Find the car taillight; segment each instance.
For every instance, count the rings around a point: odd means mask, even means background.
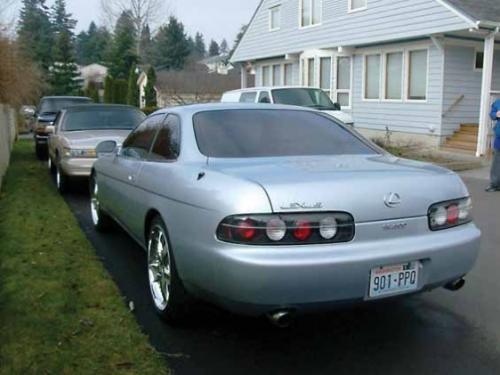
[[[434,204],[429,210],[428,216],[430,229],[434,231],[446,229],[454,227],[468,223],[472,221],[471,213],[472,205],[472,200],[469,197],[460,199]]]
[[[309,222],[305,221],[300,221],[296,223],[295,222],[295,227],[292,232],[294,237],[299,241],[306,241],[312,234],[312,230],[311,225]]]
[[[256,245],[291,245],[322,244],[348,242],[354,238],[355,227],[353,218],[350,214],[342,212],[331,212],[333,213],[275,214],[251,215],[240,215],[228,217],[221,222],[217,230],[217,239],[226,242]]]

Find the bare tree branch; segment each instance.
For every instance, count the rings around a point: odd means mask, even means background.
[[[130,11],[136,29],[137,37],[137,53],[140,54],[140,38],[143,30],[146,25],[149,25],[154,28],[158,22],[165,21],[168,17],[170,8],[167,0],[101,0],[101,8],[108,21],[114,24],[120,15],[125,11]]]

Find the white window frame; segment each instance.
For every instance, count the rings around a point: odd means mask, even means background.
[[[378,102],[382,101],[382,88],[384,75],[383,72],[383,52],[379,51],[372,51],[374,52],[365,53],[363,56],[363,60],[362,93],[362,100],[366,102]],[[366,95],[367,61],[368,56],[375,56],[380,55],[380,60],[379,83],[379,98],[367,98]]]
[[[353,77],[354,55],[338,55],[334,56],[332,65],[334,69],[332,75],[334,83],[332,86],[332,94],[331,98],[335,103],[339,103],[338,98],[338,94],[349,94],[349,105],[342,107],[342,110],[351,110],[353,101]],[[350,58],[350,79],[349,77],[350,85],[350,89],[338,89],[338,62],[339,58],[346,58]]]
[[[429,86],[430,64],[430,58],[429,47],[417,48],[419,47],[415,47],[406,49],[405,58],[406,63],[405,66],[405,86],[404,97],[406,102],[411,103],[427,103],[429,99]],[[426,79],[426,99],[409,99],[409,92],[410,86],[409,88],[410,76],[409,78],[410,70],[410,53],[417,51],[423,51],[425,50],[427,54]]]
[[[265,67],[268,67],[270,72],[269,83],[268,87],[292,86],[296,83],[293,82],[294,78],[294,69],[295,69],[294,65],[298,61],[288,60],[277,60],[273,61],[267,62],[259,67],[259,69],[261,72],[260,82],[256,82],[259,86],[264,87],[264,76],[263,72]],[[285,77],[286,79],[285,70],[285,66],[290,64],[290,68],[292,73],[292,81],[289,85],[285,85]],[[278,86],[274,81],[274,70],[273,70],[275,66],[280,66],[280,81]]]
[[[388,50],[383,52],[382,61],[382,74],[383,82],[381,82],[382,88],[382,100],[380,101],[387,102],[393,102],[400,103],[404,101],[405,95],[405,76],[406,54],[404,49],[398,49],[394,50]],[[398,53],[402,54],[402,61],[401,84],[401,99],[391,99],[387,98],[387,56],[390,54],[395,54]]]
[[[274,32],[272,31],[277,31],[281,29],[281,4],[280,4],[269,8],[269,31]],[[276,11],[277,11],[279,15],[279,17],[278,26],[274,27],[273,26],[273,12]]]
[[[370,49],[362,53],[361,55],[363,59],[362,78],[362,92],[361,100],[364,102],[377,102],[410,103],[428,103],[429,101],[430,64],[430,46],[422,44],[417,46],[388,48],[382,49]],[[423,51],[423,50],[427,51],[427,65],[426,69],[427,73],[426,82],[426,99],[410,99],[409,96],[410,53],[416,51]],[[386,99],[387,81],[386,83],[387,65],[387,54],[394,53],[397,52],[403,53],[403,58],[402,99]],[[379,99],[366,99],[366,61],[367,57],[372,55],[381,55],[380,84],[380,92]]]
[[[348,110],[352,109],[353,97],[354,58],[354,56],[350,54],[339,54],[334,51],[322,50],[306,50],[300,57],[299,72],[300,76],[299,81],[301,86],[309,87],[320,88],[321,84],[320,77],[321,74],[320,65],[321,58],[331,58],[332,60],[331,66],[330,83],[330,94],[329,96],[333,102],[338,102],[338,94],[344,93],[349,94],[349,106],[342,107],[342,109]],[[338,59],[342,57],[350,57],[350,89],[337,89],[338,77],[337,75]],[[309,83],[309,60],[314,58],[315,70],[314,82],[311,86]]]
[[[482,72],[484,67],[484,50],[476,48],[474,51],[474,55],[473,70],[476,72]],[[483,68],[477,68],[477,58],[479,53],[483,53]]]
[[[353,8],[353,0],[348,0],[348,13],[354,13],[366,10],[368,7],[368,0],[365,0],[365,7]]]
[[[302,29],[317,27],[321,25],[323,21],[323,0],[316,0],[320,2],[319,13],[320,11],[320,19],[318,23],[313,23],[313,0],[299,0],[299,28]],[[304,25],[303,22],[303,5],[305,1],[309,2],[311,6],[311,23],[308,25]]]

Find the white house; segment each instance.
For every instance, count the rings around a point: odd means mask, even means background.
[[[214,56],[206,58],[197,63],[207,67],[209,73],[214,73],[226,75],[234,68],[228,61],[228,55],[217,55],[219,56]]]
[[[108,68],[99,64],[96,63],[85,66],[79,67],[80,77],[82,81],[83,88],[86,89],[91,81],[94,83],[99,92],[100,97],[102,98],[104,91],[104,83],[108,72]]]
[[[321,87],[353,117],[357,128],[368,136],[379,135],[388,129],[396,136],[435,146],[445,146],[475,151],[478,156],[486,155],[489,147],[488,135],[492,124],[488,116],[491,100],[500,94],[500,0],[263,0],[259,5],[246,32],[230,61],[241,66],[241,85],[246,87],[249,71],[256,70],[256,85],[304,85]]]

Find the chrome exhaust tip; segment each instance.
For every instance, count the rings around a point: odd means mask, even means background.
[[[283,310],[268,314],[267,316],[270,322],[275,326],[279,328],[288,328],[293,322],[294,321],[294,317],[291,311],[286,310]]]
[[[461,278],[459,279],[454,281],[450,283],[445,285],[444,288],[450,291],[458,291],[464,287],[466,282],[465,279]]]

